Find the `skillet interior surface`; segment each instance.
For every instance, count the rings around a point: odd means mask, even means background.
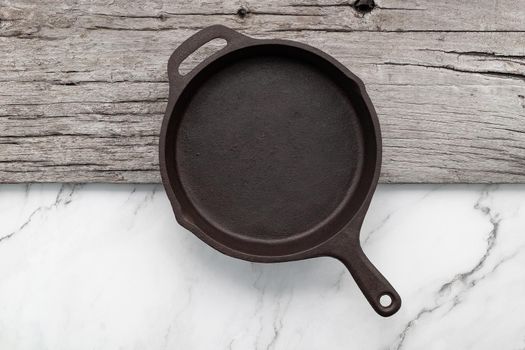
[[[361,192],[366,193],[367,188],[360,190],[363,175],[372,178],[376,157],[375,140],[369,140],[374,131],[368,116],[368,111],[355,84],[329,63],[318,57],[295,48],[276,45],[266,45],[233,52],[210,64],[190,82],[177,102],[172,117],[176,124],[170,128],[176,137],[168,146],[173,157],[178,196],[198,217],[195,223],[216,240],[232,246],[232,241],[241,240],[264,243],[288,242],[292,240],[302,240],[305,247],[319,243],[340,230],[360,204]]]

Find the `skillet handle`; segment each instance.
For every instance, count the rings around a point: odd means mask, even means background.
[[[181,75],[179,72],[179,66],[185,59],[202,46],[214,39],[221,38],[226,40],[227,44],[220,50],[209,57],[206,61],[228,47],[230,47],[236,43],[250,38],[222,25],[212,25],[201,30],[190,37],[181,44],[171,55],[168,62],[168,74],[170,82],[171,83],[183,82],[189,74]]]
[[[343,263],[350,272],[364,295],[375,311],[381,316],[386,317],[393,315],[401,308],[401,298],[394,288],[369,260],[364,253],[360,245],[359,239],[359,235],[347,235],[343,233],[344,238],[337,241],[330,255]],[[390,301],[389,305],[386,301]]]

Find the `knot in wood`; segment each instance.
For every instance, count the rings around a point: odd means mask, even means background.
[[[361,13],[368,13],[372,11],[376,6],[374,0],[356,0],[353,5],[354,9]]]
[[[236,13],[239,18],[243,19],[248,15],[249,11],[246,7],[240,7],[237,11]]]

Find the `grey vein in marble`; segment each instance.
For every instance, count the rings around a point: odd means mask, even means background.
[[[481,281],[496,271],[501,265],[515,257],[520,251],[520,249],[508,256],[502,258],[494,264],[494,266],[486,273],[476,278],[472,277],[485,267],[487,260],[496,246],[501,220],[500,214],[493,211],[489,205],[482,205],[483,201],[489,199],[491,194],[497,187],[491,185],[482,190],[480,197],[474,205],[473,208],[482,212],[488,219],[492,227],[486,239],[486,250],[477,262],[470,270],[456,274],[455,276],[441,286],[436,293],[438,297],[443,297],[451,290],[454,285],[461,285],[463,288],[443,302],[438,302],[433,306],[424,307],[413,319],[409,321],[399,335],[395,350],[401,350],[409,332],[413,330],[419,320],[424,316],[431,314],[444,306],[452,300],[452,304],[446,312],[451,312],[455,307],[461,303],[461,296],[467,293]]]
[[[7,234],[0,237],[0,243],[3,241],[8,239],[20,232],[27,226],[31,223],[34,216],[42,212],[50,210],[57,207],[58,205],[62,205],[66,206],[72,201],[72,197],[75,189],[78,185],[61,185],[54,202],[50,205],[44,206],[40,206],[33,210],[29,215],[25,221],[16,229]],[[25,188],[25,195],[27,198],[30,188],[29,183]],[[69,189],[68,193],[64,195],[65,188]]]

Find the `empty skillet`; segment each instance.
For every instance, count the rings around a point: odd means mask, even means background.
[[[400,296],[365,256],[360,246],[359,232],[378,180],[381,161],[381,139],[377,116],[361,81],[341,64],[321,51],[306,45],[290,41],[252,39],[223,26],[211,26],[200,31],[181,44],[169,58],[168,71],[170,85],[169,100],[161,131],[160,146],[160,163],[163,182],[178,222],[208,244],[227,255],[255,262],[278,262],[325,256],[337,258],[347,267],[374,310],[382,316],[391,316],[401,307]],[[179,73],[179,64],[202,45],[215,38],[224,38],[228,44],[185,75]],[[381,303],[379,298],[389,296],[390,304]]]

